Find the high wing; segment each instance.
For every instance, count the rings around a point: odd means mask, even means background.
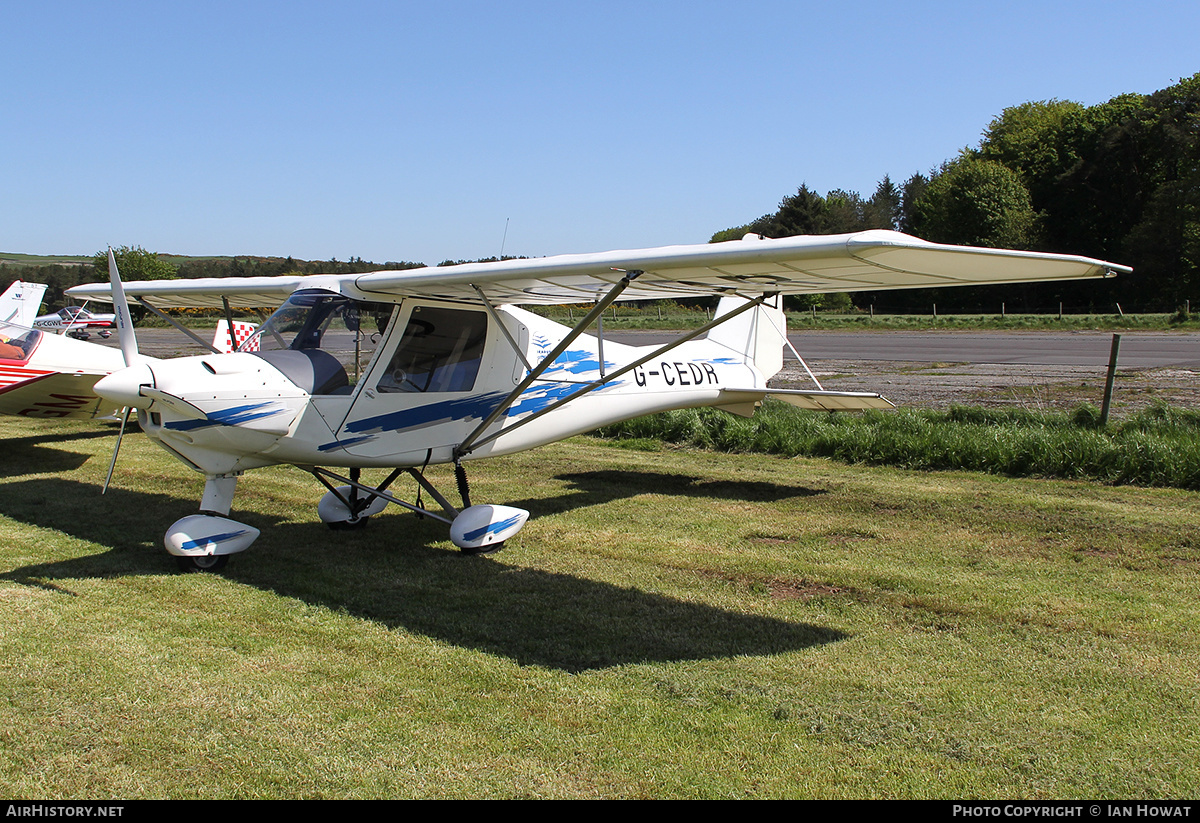
[[[133,281],[123,284],[125,292],[130,298],[139,298],[159,308],[220,308],[224,306],[223,297],[239,308],[276,308],[298,289],[305,286],[324,287],[338,292],[342,283],[353,283],[354,275],[304,277],[284,275],[275,277],[251,277],[207,278],[184,280]],[[113,301],[108,282],[76,286],[66,291],[72,297],[109,303]]]
[[[895,232],[874,230],[852,234],[765,239],[752,234],[738,241],[526,259],[361,274],[132,282],[125,284],[125,293],[159,307],[221,307],[223,298],[240,307],[276,307],[298,288],[321,287],[370,300],[373,294],[475,301],[482,296],[495,303],[520,305],[593,302],[628,277],[621,300],[665,299],[728,293],[751,295],[765,293],[804,294],[1098,278],[1133,271],[1127,267],[1083,257],[1033,252],[940,245]],[[68,293],[74,297],[112,302],[107,283],[73,287]]]

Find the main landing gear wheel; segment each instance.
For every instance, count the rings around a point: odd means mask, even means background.
[[[326,493],[321,499],[318,505],[318,516],[332,530],[354,530],[364,527],[371,516],[381,513],[390,502],[384,497],[366,497],[364,493],[346,484]]]
[[[188,573],[215,572],[224,568],[228,562],[228,555],[201,555],[199,556],[176,556],[176,561],[180,570]]]
[[[523,526],[529,515],[528,511],[511,507],[488,504],[469,506],[457,515],[451,524],[450,533],[451,541],[466,555],[484,555],[499,551],[507,539],[514,536]]]
[[[371,518],[364,516],[353,520],[330,521],[326,523],[329,529],[337,531],[343,531],[357,530],[365,528]]]

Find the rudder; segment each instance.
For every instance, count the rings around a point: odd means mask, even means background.
[[[786,321],[782,308],[782,295],[776,295],[755,308],[745,312],[710,331],[707,336],[707,340],[729,349],[744,361],[752,363],[768,379],[782,370],[786,328]],[[737,297],[722,297],[718,306],[716,315],[717,319],[744,305],[747,298]]]

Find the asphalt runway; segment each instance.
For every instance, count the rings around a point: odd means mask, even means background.
[[[1113,332],[917,332],[895,331],[868,333],[846,332],[794,331],[788,337],[801,356],[810,361],[831,360],[1030,365],[1107,366],[1113,339]],[[1121,332],[1118,366],[1122,368],[1175,368],[1200,369],[1200,333]],[[614,341],[636,345],[666,342],[672,338],[665,332],[616,332],[605,336]]]
[[[1099,405],[1113,337],[1112,332],[838,332],[796,331],[788,337],[828,390],[877,391],[900,406],[940,408],[955,404],[1021,405],[1072,408],[1082,402]],[[1159,399],[1182,408],[1200,408],[1200,333],[1122,332],[1118,367],[1124,379],[1114,402],[1122,412],[1135,410]],[[164,358],[202,354],[204,350],[176,330],[147,328],[137,331],[141,351],[149,356]],[[773,385],[786,388],[811,388],[811,380],[790,355],[785,355],[784,370],[773,379]],[[633,345],[659,345],[674,338],[669,332],[625,331],[606,334],[606,339]],[[115,337],[105,342],[94,336],[93,341],[117,348]],[[211,330],[199,334],[210,340]]]
[[[1073,366],[1107,367],[1113,338],[1113,332],[920,332],[894,331],[866,333],[850,332],[792,331],[788,337],[802,357],[811,361],[830,360]],[[1118,367],[1131,369],[1174,368],[1200,370],[1200,333],[1121,332]],[[201,349],[176,330],[147,328],[136,331],[144,352],[150,356],[165,357],[204,353]],[[606,339],[633,345],[662,344],[674,338],[669,332],[653,331],[606,332]],[[91,341],[117,347],[115,336],[106,342],[94,335]],[[201,331],[202,337],[211,338],[212,331]]]

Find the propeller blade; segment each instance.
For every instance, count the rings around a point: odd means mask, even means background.
[[[109,246],[108,259],[110,279],[115,308],[115,319],[120,346],[126,368],[144,362],[139,352],[128,303],[126,298],[113,251]],[[102,495],[106,492],[112,478],[124,433],[129,419],[134,407],[126,407],[125,414],[122,420],[114,450],[102,489]]]
[[[106,492],[112,477],[126,426],[133,408],[126,408],[124,416],[122,420],[114,450],[102,489],[102,495]]]
[[[130,367],[141,360],[127,300],[123,288],[114,254],[110,246],[108,253],[108,260],[111,288],[115,309],[115,316],[120,346],[126,365]]]

